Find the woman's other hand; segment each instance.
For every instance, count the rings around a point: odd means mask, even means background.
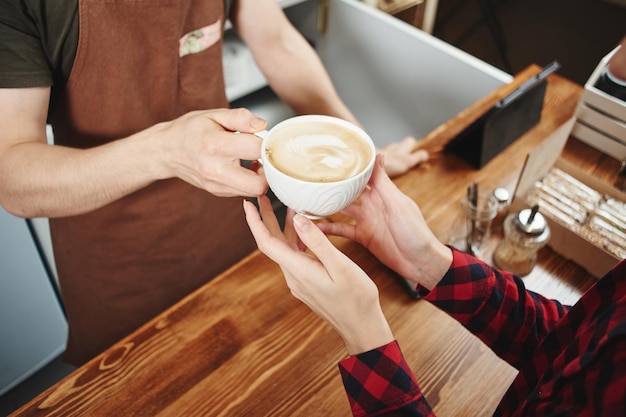
[[[342,337],[351,356],[386,344],[394,340],[392,333],[380,307],[377,287],[357,265],[334,246],[315,224],[305,217],[289,212],[286,221],[285,232],[282,231],[267,197],[263,196],[258,198],[261,215],[250,201],[243,202],[246,219],[260,250],[281,267],[288,286],[294,296],[303,302],[318,315],[329,323]],[[313,255],[306,252],[307,247]]]

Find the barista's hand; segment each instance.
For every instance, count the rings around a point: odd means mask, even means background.
[[[260,158],[261,146],[261,139],[253,134],[266,128],[267,122],[245,109],[217,109],[213,110],[190,112],[170,122],[162,123],[146,131],[150,135],[159,135],[166,150],[159,156],[165,160],[165,177],[178,177],[191,184],[218,196],[255,196],[264,194],[268,186],[261,169],[248,169],[240,165],[242,160],[256,161]],[[259,164],[253,163],[252,167],[257,168]]]
[[[409,136],[400,141],[392,143],[378,151],[383,154],[385,159],[385,169],[388,175],[392,178],[401,175],[422,162],[428,160],[429,156],[428,152],[424,150],[416,150],[415,147],[418,142],[414,137]]]
[[[356,223],[319,223],[319,227],[324,233],[344,237],[355,241],[363,245],[382,262],[402,276],[432,290],[448,269],[452,261],[451,250],[439,242],[427,225],[417,204],[398,189],[385,172],[383,156],[379,155],[368,187],[361,195],[359,201],[346,208],[343,213],[355,219]]]
[[[267,197],[263,196],[258,199],[262,217],[262,221],[253,203],[246,201],[244,205],[246,219],[260,250],[280,265],[292,294],[307,305],[317,314],[335,328],[344,340],[349,353],[353,355],[367,351],[386,344],[394,340],[393,336],[380,306],[377,287],[358,266],[332,245],[323,233],[308,219],[290,211],[286,220],[285,233],[282,232]],[[310,248],[315,258],[303,251]]]

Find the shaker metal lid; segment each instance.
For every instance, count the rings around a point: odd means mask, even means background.
[[[530,209],[524,209],[519,212],[515,219],[515,223],[517,228],[522,231],[528,234],[533,235],[538,235],[544,232],[547,224],[545,219],[543,215],[538,212],[539,206],[535,205]]]
[[[508,202],[510,198],[510,194],[509,192],[506,188],[502,187],[497,187],[499,188],[494,189],[493,194],[500,204],[506,203]]]

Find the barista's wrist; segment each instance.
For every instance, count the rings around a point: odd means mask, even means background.
[[[131,136],[145,164],[146,173],[153,181],[167,179],[179,176],[177,172],[183,164],[181,162],[181,149],[179,145],[180,141],[171,140],[171,134],[169,130],[171,126],[172,122],[161,122],[150,127]]]

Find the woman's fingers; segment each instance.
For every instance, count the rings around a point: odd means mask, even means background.
[[[296,215],[294,218],[294,226],[300,239],[303,243],[319,260],[328,272],[331,279],[343,279],[345,274],[343,272],[352,267],[353,262],[348,258],[331,243],[321,229],[310,220],[302,215]]]
[[[244,201],[244,209],[246,216],[246,220],[252,233],[258,247],[262,252],[275,262],[280,265],[286,275],[299,272],[308,268],[317,267],[321,267],[318,262],[305,253],[303,253],[290,245],[285,237],[282,233],[273,213],[266,215],[269,217],[262,220],[254,204],[248,201]],[[263,211],[267,211],[267,206],[270,202],[262,198],[259,203]],[[273,231],[268,228],[268,223],[270,228],[274,229]]]
[[[326,235],[338,236],[344,238],[355,241],[356,239],[356,228],[354,225],[346,223],[327,222],[325,223],[320,223],[316,226]]]
[[[279,223],[275,215],[270,199],[266,195],[262,195],[257,197],[257,201],[259,205],[260,214],[263,222],[273,237],[274,236],[283,239],[282,231]]]
[[[299,238],[294,228],[293,219],[295,215],[295,211],[288,208],[285,219],[284,234],[286,238],[288,243],[294,248],[302,252],[306,252],[307,248],[302,242]]]
[[[263,222],[259,213],[253,203],[247,200],[243,200],[243,206],[247,223],[260,250],[265,253],[264,247],[266,242],[267,242],[273,237]]]

